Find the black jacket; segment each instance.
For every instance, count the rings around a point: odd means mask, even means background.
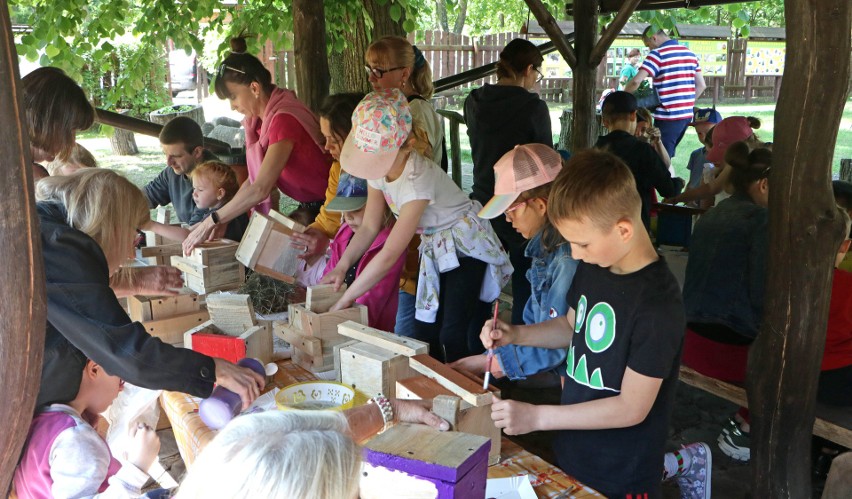
[[[622,130],[616,130],[604,136],[600,136],[594,147],[609,151],[623,160],[633,173],[642,204],[642,219],[646,229],[650,227],[650,209],[654,189],[665,198],[673,197],[679,194],[684,185],[684,181],[679,178],[672,178],[668,169],[651,145]]]
[[[493,165],[505,154],[519,144],[538,143],[553,145],[550,117],[547,105],[538,95],[516,86],[486,85],[472,91],[464,102],[464,116],[471,147],[474,166],[473,175],[472,198],[486,204],[493,195],[495,182]]]
[[[87,235],[69,226],[65,207],[56,203],[41,202],[37,204],[46,277],[47,321],[43,367],[37,406],[54,403],[66,403],[76,397],[81,380],[83,367],[87,358],[101,365],[109,373],[141,387],[179,391],[202,397],[210,396],[215,378],[215,367],[212,358],[189,350],[174,347],[148,334],[140,323],[131,321],[109,286],[109,270],[105,256],[99,245]]]

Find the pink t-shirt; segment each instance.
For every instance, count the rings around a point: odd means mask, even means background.
[[[268,146],[284,140],[289,140],[293,142],[293,149],[288,160],[277,181],[277,185],[281,192],[299,202],[305,202],[324,201],[332,159],[319,148],[298,120],[290,114],[279,112],[273,116],[268,127],[269,144],[262,148],[265,157]],[[261,165],[249,160],[248,168],[250,178],[253,182]],[[255,133],[260,134],[260,120]]]

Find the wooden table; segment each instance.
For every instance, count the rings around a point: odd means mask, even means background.
[[[561,470],[527,451],[504,437],[502,443],[502,460],[499,464],[489,467],[488,478],[500,478],[528,474],[534,477],[533,486],[538,498],[552,498],[560,497],[581,498],[604,497],[595,491],[562,472]],[[187,467],[191,466],[198,454],[217,433],[202,422],[198,413],[198,404],[201,399],[177,392],[163,392],[160,399],[163,408],[171,423],[179,451]],[[289,360],[279,363],[280,368],[273,381],[275,386],[282,387],[299,382],[317,380],[313,374],[293,364]],[[569,495],[562,497],[563,491],[573,488]]]

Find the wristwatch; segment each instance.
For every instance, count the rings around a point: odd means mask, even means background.
[[[383,394],[378,394],[369,400],[367,404],[374,404],[378,406],[381,412],[384,425],[380,433],[382,433],[392,426],[393,420],[393,410],[389,400]]]
[[[214,225],[218,225],[220,221],[219,215],[218,214],[215,210],[210,213],[210,217],[214,224]]]

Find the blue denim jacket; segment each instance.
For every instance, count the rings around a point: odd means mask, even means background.
[[[756,204],[746,195],[734,194],[703,215],[696,224],[691,239],[683,290],[684,303],[688,322],[719,324],[726,326],[749,338],[756,337],[762,318],[768,250],[768,210]]]
[[[579,262],[572,258],[569,244],[561,244],[547,254],[542,245],[541,232],[530,239],[524,255],[532,260],[531,266],[526,275],[531,285],[532,293],[524,308],[523,319],[525,324],[533,324],[543,322],[568,313],[567,295]],[[503,372],[512,380],[523,379],[527,376],[558,367],[564,369],[567,349],[551,349],[509,345],[498,348],[495,352]]]

